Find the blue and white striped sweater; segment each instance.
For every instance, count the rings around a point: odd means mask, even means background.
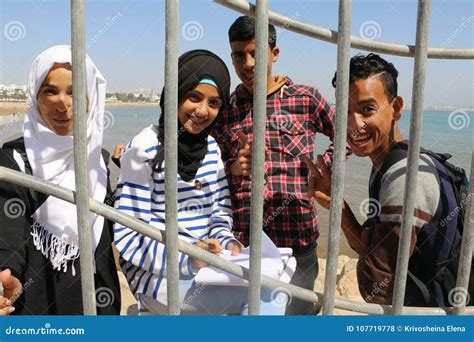
[[[191,231],[202,238],[217,238],[225,249],[230,242],[235,240],[231,232],[232,218],[229,190],[219,149],[214,138],[208,137],[208,151],[195,177],[201,184],[201,188],[197,189],[193,182],[184,182],[178,175],[178,222],[180,239],[194,244],[194,239],[185,230]],[[149,162],[155,156],[158,143],[155,128],[147,127],[129,143],[121,161],[122,168],[117,192],[119,196],[115,206],[120,210],[153,226],[165,231],[165,220],[164,163],[161,172],[155,172],[152,179]],[[117,223],[114,230],[116,245],[121,257],[121,266],[135,296],[141,293],[155,298],[166,305],[166,246]],[[179,258],[180,276],[185,280],[194,276],[189,256],[180,253]]]

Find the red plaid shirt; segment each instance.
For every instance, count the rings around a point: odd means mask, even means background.
[[[285,83],[279,90],[267,96],[267,115],[265,136],[266,146],[264,205],[263,230],[279,247],[290,247],[298,254],[314,249],[319,232],[318,226],[319,220],[315,207],[307,200],[307,186],[308,170],[304,162],[305,155],[314,161],[315,133],[323,133],[332,140],[335,130],[334,121],[334,109],[315,88],[295,84],[287,77]],[[240,145],[237,133],[240,129],[247,135],[249,144],[253,142],[252,123],[253,100],[246,95],[243,86],[239,85],[231,96],[230,105],[224,113],[222,121],[215,129],[215,135],[221,147],[223,159],[229,179],[234,221],[233,229],[238,239],[248,246],[250,227],[251,177],[233,176],[229,169],[238,156]],[[332,156],[333,146],[332,142],[325,154],[325,159],[330,160]]]

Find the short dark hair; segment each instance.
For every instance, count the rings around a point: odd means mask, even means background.
[[[249,41],[255,38],[255,18],[248,16],[242,16],[237,18],[234,22],[230,27],[228,33],[230,43],[237,41]],[[270,48],[273,49],[276,45],[277,34],[274,25],[270,24],[268,26],[268,43]]]
[[[398,72],[392,63],[388,62],[377,54],[370,53],[367,55],[357,55],[351,58],[350,63],[349,85],[360,79],[366,79],[374,75],[378,75],[384,87],[385,92],[389,100],[391,101],[397,96],[398,86],[397,82]],[[332,80],[332,84],[335,89],[336,86],[336,81],[337,71]]]

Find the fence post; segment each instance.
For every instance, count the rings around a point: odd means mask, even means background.
[[[177,133],[178,129],[178,62],[179,40],[179,0],[166,0],[166,33],[165,56],[165,113],[167,113],[165,124],[165,139],[164,143],[166,172],[165,173],[165,199],[166,243],[167,293],[168,307],[169,315],[180,315],[179,294],[179,252],[177,191],[177,153],[178,149],[177,141],[178,137]]]
[[[458,267],[458,274],[456,284],[456,288],[451,290],[448,297],[449,297],[453,306],[453,311],[454,315],[463,315],[465,312],[465,307],[469,298],[468,288],[470,275],[473,252],[474,232],[474,208],[473,204],[474,178],[474,151],[471,156],[471,164],[469,190],[466,199],[466,203],[461,203],[460,205],[465,207],[463,234],[461,246],[459,266]],[[458,214],[462,215],[462,211]]]
[[[342,213],[345,169],[346,140],[347,132],[347,121],[349,81],[350,44],[351,10],[351,4],[350,0],[339,0],[338,27],[338,41],[336,99],[336,114],[335,118],[336,128],[334,139],[334,150],[331,183],[331,199],[329,225],[328,248],[323,301],[323,315],[332,315],[334,306],[338,258],[340,241],[341,217]]]
[[[266,119],[267,85],[268,39],[268,0],[257,0],[256,5],[256,58],[254,98],[253,118],[252,133],[253,131],[252,154],[252,170],[251,211],[250,234],[250,267],[248,296],[249,300],[249,315],[258,315],[260,308],[261,276],[261,251],[262,231],[263,209],[264,175],[265,151]]]
[[[93,265],[92,237],[89,204],[89,177],[86,138],[87,133],[86,118],[86,82],[85,47],[85,5],[84,0],[71,0],[71,32],[72,54],[73,93],[74,159],[75,166],[76,204],[80,259],[81,280],[84,315],[96,315],[95,291]]]
[[[407,178],[405,183],[403,211],[402,215],[401,234],[398,249],[397,262],[394,289],[392,303],[394,316],[403,314],[403,308],[406,285],[412,228],[414,208],[416,197],[416,191],[417,181],[422,124],[424,95],[426,72],[430,6],[430,0],[419,0],[418,4],[416,46],[414,65],[413,85],[412,94],[412,107],[409,136],[410,142],[409,144],[407,166]]]

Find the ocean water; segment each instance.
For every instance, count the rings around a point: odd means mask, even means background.
[[[452,155],[450,162],[465,169],[469,177],[472,155],[474,148],[474,112],[459,112],[426,110],[423,114],[423,120],[421,144],[424,148],[441,153],[448,153]],[[353,155],[346,161],[345,178],[344,197],[361,224],[365,219],[363,201],[369,198],[368,191],[368,183],[371,170],[371,162],[369,157],[361,158]],[[327,242],[329,227],[329,211],[322,208],[318,211],[320,218],[320,227],[321,235],[318,243],[324,248]],[[410,110],[405,110],[399,122],[399,126],[403,135],[409,139]],[[322,135],[316,135],[316,153],[323,153],[329,144],[329,139]],[[341,253],[355,256],[344,237],[341,241]]]
[[[424,112],[423,119],[422,142],[423,147],[437,152],[448,153],[452,155],[451,162],[463,168],[469,173],[471,162],[471,156],[474,149],[474,112],[464,112],[434,111],[430,110]],[[112,107],[107,109],[106,116],[106,128],[104,138],[104,147],[112,153],[115,145],[120,144],[125,144],[145,127],[158,122],[160,107]],[[364,221],[364,211],[361,203],[368,198],[368,181],[371,168],[370,158],[360,158],[352,155],[346,162],[344,197],[361,223]],[[321,256],[325,254],[325,246],[327,245],[329,212],[322,208],[318,208],[321,235],[319,239],[319,244],[322,250]],[[409,129],[410,111],[405,110],[399,123],[400,128],[405,137],[409,137]],[[330,142],[324,135],[318,134],[316,138],[316,153],[324,153]],[[341,244],[341,254],[354,255],[346,240],[342,237]],[[115,182],[118,176],[119,169],[111,163],[112,182]],[[7,126],[0,126],[0,132],[6,132],[1,128]]]

